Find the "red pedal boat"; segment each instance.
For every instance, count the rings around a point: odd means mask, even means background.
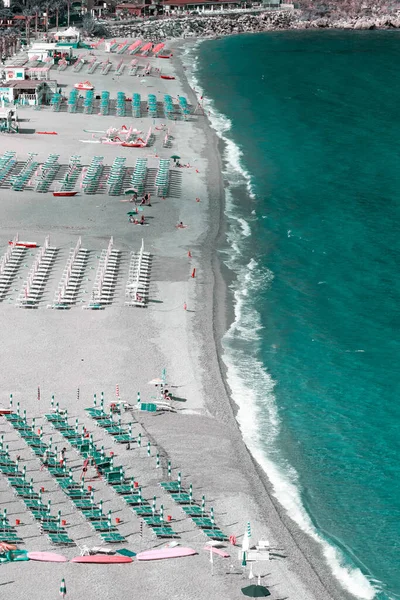
[[[168,80],[175,80],[175,77],[170,75],[160,75],[160,78]]]
[[[75,196],[78,192],[76,191],[53,191],[53,196],[58,197],[71,197]]]
[[[34,248],[38,247],[36,242],[20,241],[19,241],[15,244],[17,247]],[[13,241],[9,241],[8,243],[9,245],[13,245],[14,242]]]

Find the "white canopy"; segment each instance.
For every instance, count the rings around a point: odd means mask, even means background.
[[[80,34],[78,30],[79,29],[77,29],[73,27],[69,27],[69,28],[63,31],[57,31],[54,35],[54,37],[58,38],[62,37],[63,38],[74,38],[79,39]]]

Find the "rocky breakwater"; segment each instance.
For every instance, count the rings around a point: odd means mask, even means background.
[[[111,37],[142,37],[143,39],[162,40],[173,38],[198,37],[212,37],[243,33],[258,32],[281,29],[292,29],[299,16],[298,11],[286,11],[268,11],[257,14],[244,14],[236,13],[201,16],[192,15],[184,17],[167,18],[156,20],[125,23],[121,22],[111,27]]]
[[[353,29],[358,30],[400,28],[400,10],[386,15],[366,15],[345,16],[332,14],[326,17],[311,18],[300,10],[271,10],[255,14],[243,13],[227,13],[215,15],[193,15],[144,21],[138,20],[127,22],[120,22],[110,27],[110,37],[135,37],[155,41],[176,38],[209,38],[244,33],[255,33],[267,31],[297,29],[295,30],[328,28],[341,29]]]

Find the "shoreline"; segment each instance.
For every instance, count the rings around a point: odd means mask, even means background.
[[[295,567],[296,573],[311,589],[316,598],[350,600],[356,598],[344,588],[332,572],[323,555],[321,545],[302,530],[298,524],[293,521],[275,496],[273,488],[268,476],[247,447],[241,433],[237,417],[238,407],[232,398],[226,374],[226,366],[222,358],[224,350],[222,344],[222,339],[234,318],[233,300],[229,294],[229,286],[226,278],[235,279],[234,275],[224,263],[219,254],[220,246],[227,246],[226,235],[229,223],[225,211],[225,195],[226,183],[223,176],[225,144],[213,128],[207,117],[201,126],[211,143],[208,152],[208,160],[220,169],[220,195],[218,211],[211,201],[212,194],[210,189],[209,223],[218,223],[217,227],[209,227],[207,237],[203,244],[204,263],[209,262],[212,273],[213,288],[212,293],[212,336],[215,349],[215,360],[218,366],[218,373],[223,389],[220,397],[226,396],[219,404],[229,404],[229,414],[217,407],[208,404],[208,409],[213,416],[235,429],[240,439],[236,441],[236,449],[242,460],[246,465],[247,475],[252,481],[253,492],[263,520],[271,531],[274,538],[281,540],[285,538],[283,545],[288,552],[292,541],[296,548],[291,557],[289,568]],[[189,83],[182,61],[182,47],[192,43],[187,41],[180,44],[178,55],[173,58],[179,66],[175,68],[179,78],[184,80],[184,88],[195,94]],[[310,573],[305,577],[304,572],[308,567],[318,582],[311,582]],[[202,334],[204,347],[211,332],[203,330]],[[213,358],[209,357],[209,372],[213,367]],[[207,319],[202,318],[203,326]],[[269,506],[263,505],[266,499]]]

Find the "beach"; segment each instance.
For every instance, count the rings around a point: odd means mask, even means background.
[[[50,153],[60,154],[59,162],[65,165],[73,154],[81,155],[82,164],[88,165],[94,155],[101,155],[108,167],[117,156],[124,156],[130,168],[138,157],[147,156],[149,168],[156,170],[159,159],[179,154],[181,163],[190,167],[173,167],[175,187],[164,199],[151,194],[151,207],[145,207],[146,227],[128,222],[127,213],[132,206],[124,196],[109,196],[104,189],[90,196],[81,192],[73,198],[59,198],[29,190],[21,192],[0,189],[3,217],[0,228],[2,253],[14,235],[43,244],[46,234],[59,251],[38,310],[27,310],[16,306],[16,300],[37,251],[30,250],[0,310],[0,325],[3,333],[1,405],[8,406],[9,393],[43,430],[44,438],[62,447],[64,440],[42,416],[50,411],[52,394],[74,423],[76,419],[93,433],[96,444],[115,454],[115,463],[123,465],[128,476],[139,480],[144,497],[162,504],[181,545],[196,549],[198,556],[128,565],[90,566],[33,562],[2,565],[0,583],[12,598],[51,599],[57,592],[62,577],[66,578],[67,598],[126,597],[129,593],[145,597],[240,599],[242,587],[258,579],[249,580],[249,566],[243,568],[238,553],[247,522],[251,522],[252,546],[262,539],[271,542],[271,561],[254,565],[254,573],[270,591],[272,599],[326,600],[350,598],[331,575],[318,545],[296,527],[277,503],[264,473],[255,463],[242,441],[221,365],[221,338],[228,326],[231,310],[216,248],[224,235],[224,190],[220,142],[200,110],[189,119],[139,118],[77,114],[24,107],[19,110],[20,134],[4,136],[6,150],[15,151],[22,162],[33,151],[42,163]],[[78,546],[54,549],[2,476],[0,480],[0,503],[12,520],[21,519],[18,530],[28,550],[53,550],[71,558],[78,555],[80,546],[100,546],[99,538],[80,514],[9,423],[1,419],[0,430],[12,456],[19,455],[36,487],[45,487],[44,498],[67,522],[67,531]],[[134,93],[185,96],[194,109],[198,100],[189,86],[180,58],[181,44],[174,40],[167,43],[174,55],[172,60],[138,58],[141,65],[148,63],[177,79],[164,82],[155,72],[147,77],[115,76],[115,67],[105,76],[67,71],[51,71],[66,96],[76,81],[90,79],[96,90],[108,89],[113,99],[121,89],[128,97]],[[135,405],[138,391],[143,402],[152,402],[156,389],[147,382],[160,377],[163,369],[174,398],[175,413],[122,413],[122,423],[133,423],[133,436],[141,434],[142,448],[119,445],[84,412],[93,402],[93,394],[104,394],[106,406],[115,399],[118,384],[121,398]],[[230,558],[215,557],[211,564],[204,534],[158,484],[168,480],[167,461],[171,462],[173,481],[181,474],[184,489],[192,485],[196,504],[205,496],[207,512],[213,507],[217,526],[228,536],[236,537],[237,546],[224,544]],[[128,541],[122,546],[136,552],[163,546],[171,540],[158,540],[107,483],[91,474],[96,500],[103,499],[105,511],[122,520],[117,529]],[[50,308],[71,248],[81,235],[83,247],[90,250],[90,258],[77,305],[66,311]],[[106,248],[111,235],[122,256],[114,301],[102,311],[87,309],[100,252]],[[124,298],[131,251],[138,251],[143,240],[145,250],[152,254],[150,301],[146,308],[125,307]],[[153,146],[140,149],[80,142],[99,139],[97,132],[125,124],[146,132],[151,125],[156,133]],[[78,481],[82,471],[82,457],[67,444],[67,462]],[[171,148],[163,148],[161,123],[167,124],[173,137]],[[24,129],[57,132],[55,136],[24,133]],[[128,65],[132,57],[109,55],[114,67],[121,58]],[[92,51],[102,61],[106,56],[102,47]]]

